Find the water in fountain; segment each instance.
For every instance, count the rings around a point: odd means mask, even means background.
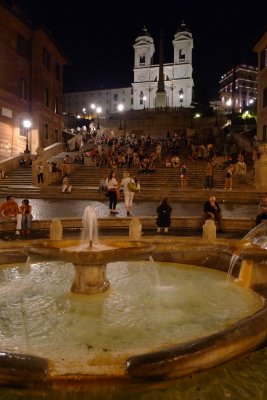
[[[154,266],[150,261],[109,263],[107,273],[113,290],[96,296],[77,296],[68,292],[73,272],[71,264],[64,262],[32,262],[30,273],[24,274],[24,265],[0,268],[0,306],[2,322],[1,331],[1,350],[23,352],[45,357],[53,361],[53,373],[98,373],[105,374],[116,373],[124,374],[123,359],[129,355],[165,347],[220,331],[235,321],[253,314],[262,307],[262,298],[252,291],[243,289],[234,283],[224,287],[224,273],[204,268],[168,263],[155,262]],[[168,291],[159,291],[151,277],[151,268],[157,267],[162,287],[173,287]]]
[[[81,239],[83,243],[89,243],[89,246],[92,247],[92,244],[98,242],[98,227],[96,214],[93,208],[94,207],[88,206],[85,210],[83,215],[82,222],[82,230]]]
[[[239,255],[237,254],[233,254],[231,258],[229,267],[227,275],[227,280],[230,280],[235,266],[239,258]]]

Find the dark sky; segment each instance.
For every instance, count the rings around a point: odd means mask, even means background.
[[[45,24],[49,29],[72,64],[64,68],[64,91],[75,91],[130,86],[133,80],[133,66],[134,56],[133,45],[144,24],[153,37],[156,50],[155,63],[157,62],[159,42],[159,33],[162,26],[164,33],[164,62],[173,62],[173,51],[172,40],[183,19],[193,35],[194,40],[193,61],[193,75],[195,87],[196,100],[208,100],[217,98],[219,78],[235,63],[246,63],[256,66],[256,56],[252,49],[259,37],[267,28],[266,6],[262,5],[265,0],[255,0],[248,5],[242,0],[223,1],[199,0],[163,0],[160,7],[156,1],[131,1],[124,0],[80,1],[69,3],[56,0],[15,0],[21,9],[36,22]]]

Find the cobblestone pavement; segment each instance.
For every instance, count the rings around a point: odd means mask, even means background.
[[[78,217],[76,218],[82,217],[84,211],[87,206],[92,206],[94,209],[98,218],[110,217],[108,205],[109,205],[108,201],[73,200],[66,198],[61,200],[33,199],[29,200],[33,207],[33,216],[36,220],[57,218]],[[223,218],[240,218],[244,217],[249,218],[255,218],[257,211],[257,204],[244,204],[222,203],[221,206]],[[201,216],[202,212],[203,204],[198,202],[179,202],[175,203],[170,203],[173,209],[172,216]],[[156,216],[156,209],[159,203],[160,202],[143,202],[139,203],[135,201],[133,205],[132,212],[133,216]],[[119,201],[117,207],[117,218],[126,217],[126,212],[123,200]],[[23,199],[19,198],[15,198],[19,205]],[[2,198],[0,201],[1,204],[6,199]]]

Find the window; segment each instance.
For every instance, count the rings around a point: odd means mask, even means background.
[[[21,99],[25,100],[27,99],[27,95],[26,80],[22,78],[20,78],[19,87],[19,91],[20,91],[19,95]]]
[[[58,97],[55,97],[54,110],[55,113],[58,114],[59,114],[59,102]]]
[[[114,94],[114,101],[118,101],[118,94]]]
[[[47,140],[48,138],[48,131],[49,133],[48,125],[46,122],[44,125],[43,137],[45,137],[43,138]]]
[[[27,136],[27,130],[23,127],[22,129],[21,127],[19,131],[20,135],[21,136],[22,136],[26,138]]]
[[[140,101],[139,104],[142,105],[144,104],[144,95],[143,91],[141,91],[139,97],[140,97]]]
[[[60,81],[61,75],[61,69],[59,64],[57,63],[55,63],[55,76],[56,80]]]
[[[30,61],[31,57],[31,45],[30,41],[26,39],[22,36],[19,33],[17,36],[17,53],[21,56]]]
[[[265,48],[265,49],[261,51],[260,56],[260,68],[261,70],[265,68],[267,65],[267,48]]]
[[[266,107],[267,105],[267,88],[266,86],[263,90],[263,107]]]
[[[55,143],[59,142],[59,133],[58,129],[55,129],[54,134],[54,141]]]
[[[44,105],[48,107],[49,105],[49,97],[48,90],[46,87],[44,90]]]
[[[141,56],[140,54],[139,64],[141,65],[145,65],[146,60],[145,55],[146,54],[142,54]]]
[[[43,64],[49,71],[50,69],[50,58],[51,60],[50,54],[46,48],[44,46],[43,51]]]
[[[185,60],[185,56],[184,49],[180,49],[179,52],[179,60],[180,62],[184,62]]]

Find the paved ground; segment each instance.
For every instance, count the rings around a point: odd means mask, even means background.
[[[33,207],[33,217],[38,220],[45,219],[74,217],[78,218],[82,216],[86,207],[91,205],[94,209],[98,218],[110,217],[108,205],[108,201],[75,200],[64,198],[64,201],[55,199],[56,200],[49,200],[35,199],[29,200]],[[257,211],[257,205],[253,204],[244,205],[246,204],[221,203],[221,207],[223,217],[228,218],[240,218],[244,217],[249,218],[255,218]],[[170,203],[173,209],[172,216],[201,216],[202,212],[203,204],[198,202],[182,202],[178,203]],[[142,202],[140,203],[134,202],[132,212],[133,216],[156,216],[156,209],[160,202]],[[123,201],[120,201],[117,206],[118,215],[115,218],[126,217],[125,207]],[[17,198],[16,197],[16,200],[20,205],[23,199]],[[2,198],[0,201],[1,204],[6,199]]]
[[[72,200],[67,198],[63,200],[51,200],[33,199],[30,201],[33,207],[33,215],[34,219],[42,220],[43,219],[64,218],[71,217],[82,218],[85,209],[88,205],[94,207],[97,217],[100,218],[110,217],[108,206],[108,201]],[[221,203],[222,213],[225,218],[240,218],[244,217],[249,218],[255,218],[257,211],[257,205],[231,204]],[[203,204],[198,202],[181,202],[179,203],[171,203],[173,209],[172,216],[198,216],[202,215],[202,210]],[[156,209],[159,203],[157,202],[144,202],[140,203],[134,202],[132,216],[156,216]],[[187,230],[177,229],[170,229],[169,235],[180,236],[202,236],[202,230],[186,229]],[[49,231],[38,231],[34,230],[30,235],[21,236],[21,239],[36,238],[49,238]],[[128,235],[127,229],[125,232],[115,228],[111,230],[102,230],[99,234],[104,236],[107,235]],[[235,232],[233,233],[218,233],[216,237],[241,238],[248,232]],[[115,218],[127,217],[123,201],[120,201],[117,206],[118,214]],[[0,240],[13,240],[16,238],[15,233],[0,232]],[[81,230],[77,229],[64,230],[64,237],[69,236],[79,236]],[[156,230],[151,229],[143,232],[144,235],[156,234]],[[16,197],[16,200],[20,205],[23,199],[17,198]],[[1,203],[6,199],[2,198],[0,202]]]

